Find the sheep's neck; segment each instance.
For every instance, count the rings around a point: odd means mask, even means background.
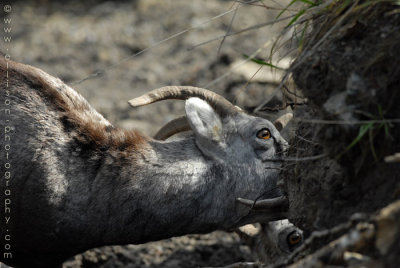
[[[218,207],[217,199],[221,200],[221,186],[214,184],[219,181],[213,178],[217,175],[209,170],[213,168],[199,152],[193,140],[168,143],[157,143],[152,146],[152,151],[148,151],[144,154],[136,155],[136,159],[129,160],[138,163],[136,164],[115,167],[115,162],[106,159],[97,176],[102,186],[94,186],[92,195],[99,197],[92,203],[100,213],[94,216],[98,220],[90,219],[90,222],[102,223],[98,225],[99,244],[108,244],[142,243],[190,233],[199,233],[208,232],[223,227],[222,214]],[[101,189],[111,189],[107,192]],[[118,175],[113,174],[117,169]],[[217,191],[220,195],[214,195]],[[99,214],[104,216],[98,218]],[[97,193],[96,189],[102,193]]]

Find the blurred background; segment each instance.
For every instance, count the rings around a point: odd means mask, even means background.
[[[265,60],[269,57],[274,38],[289,21],[269,25],[290,1],[267,1],[268,6],[261,1],[253,1],[249,4],[238,1],[133,0],[129,1],[33,1],[14,1],[10,14],[12,31],[11,49],[10,54],[13,60],[39,67],[50,74],[60,78],[79,92],[101,113],[113,124],[128,129],[137,129],[149,135],[154,134],[163,124],[183,113],[183,101],[167,101],[136,109],[129,107],[127,101],[150,90],[167,85],[185,85],[205,87],[223,95],[241,107],[250,110],[256,107],[273,93],[282,73],[269,67],[261,68],[255,63],[246,61],[246,55],[254,55]],[[178,267],[219,266],[241,261],[253,261],[250,250],[242,244],[234,233],[216,232],[208,235],[194,235],[141,245],[118,246],[92,250],[76,257],[65,263],[63,267]],[[286,43],[274,56],[274,64],[287,68],[290,61],[290,49]],[[291,32],[281,33],[281,37],[290,36]]]

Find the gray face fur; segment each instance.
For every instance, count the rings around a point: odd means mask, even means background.
[[[303,232],[286,219],[282,220],[274,221],[255,225],[251,224],[238,228],[237,233],[246,244],[251,248],[254,253],[256,253],[261,263],[270,264],[277,263],[285,260],[299,247],[304,243]]]
[[[82,96],[59,80],[38,69],[10,61],[7,68],[4,59],[0,58],[0,78],[5,81],[8,67],[9,86],[0,97],[2,106],[8,98],[12,103],[10,140],[0,140],[1,149],[9,143],[12,149],[9,160],[13,165],[12,174],[8,188],[13,194],[11,219],[7,225],[5,221],[0,221],[0,234],[3,238],[7,229],[12,236],[13,248],[13,259],[4,259],[0,255],[0,261],[14,265],[30,267],[50,267],[63,261],[68,257],[93,247],[116,244],[141,243],[185,234],[209,232],[218,229],[228,229],[252,222],[284,219],[284,210],[254,210],[236,201],[238,197],[253,200],[260,198],[273,198],[282,195],[276,186],[280,162],[270,161],[281,157],[287,145],[270,121],[241,113],[220,117],[208,103],[197,98],[192,98],[186,101],[186,114],[194,133],[178,140],[158,141],[134,131],[128,131],[114,127],[90,106]],[[257,133],[264,128],[269,130],[271,137],[267,139],[258,138]],[[7,186],[1,183],[0,192],[4,192]],[[1,175],[5,172],[4,165],[0,165]],[[4,119],[0,126],[4,130]],[[4,248],[4,239],[0,246]]]
[[[207,156],[217,161],[219,160],[233,163],[242,162],[246,157],[258,161],[267,161],[278,157],[282,157],[284,152],[288,149],[288,143],[284,140],[271,122],[267,120],[241,113],[234,116],[221,119],[217,113],[204,101],[198,98],[190,98],[186,103],[186,111],[189,122],[196,136],[196,142],[202,152]],[[267,139],[262,139],[257,137],[257,133],[263,129],[267,129],[271,134],[271,138]]]
[[[263,259],[262,261],[266,263],[273,263],[279,261],[281,261],[301,245],[303,244],[303,231],[298,228],[286,219],[284,220],[274,221],[267,223],[263,226],[263,232],[264,236],[261,237],[265,240],[261,243],[265,246],[263,249],[265,253],[262,255]]]

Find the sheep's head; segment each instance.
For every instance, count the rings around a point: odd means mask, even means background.
[[[128,102],[135,107],[166,99],[186,99],[185,111],[187,115],[174,120],[165,126],[155,135],[155,139],[164,140],[177,133],[188,130],[193,131],[197,147],[206,158],[219,163],[224,163],[239,180],[232,192],[233,195],[237,194],[242,196],[235,196],[242,209],[262,210],[271,211],[275,209],[279,211],[285,210],[286,202],[285,198],[281,197],[276,185],[281,161],[284,154],[288,148],[288,144],[281,136],[276,126],[266,119],[249,115],[222,97],[208,90],[194,87],[182,87],[172,86],[154,90]],[[285,116],[274,123],[281,129],[289,117]],[[249,219],[239,224],[255,220],[251,217],[246,217]],[[268,200],[261,200],[264,198],[271,198]],[[254,199],[260,199],[255,203]],[[256,215],[261,213],[252,213]]]
[[[273,263],[278,261],[282,261],[283,259],[288,257],[292,252],[303,244],[304,240],[303,235],[303,231],[294,225],[286,219],[284,220],[275,221],[267,223],[263,227],[263,231],[262,242],[264,254],[263,255],[263,261],[267,263]]]
[[[268,223],[258,225],[249,224],[238,228],[235,231],[240,237],[258,256],[262,263],[275,263],[283,261],[289,257],[292,253],[304,243],[303,231],[291,223],[288,219],[283,219],[285,220],[272,221]]]
[[[273,124],[268,120],[246,114],[239,107],[235,106],[221,96],[211,91],[202,88],[178,86],[170,86],[157,89],[129,101],[129,104],[134,107],[141,106],[167,99],[187,99],[185,109],[187,115],[171,121],[157,132],[154,138],[160,140],[164,140],[177,133],[184,131],[191,130],[195,133],[197,142],[202,152],[212,158],[216,157],[220,154],[228,154],[232,155],[236,151],[244,153],[241,144],[247,144],[252,147],[255,154],[262,160],[267,160],[283,154],[288,148],[288,144],[281,136],[279,132],[287,123],[291,118],[289,113],[277,120]]]

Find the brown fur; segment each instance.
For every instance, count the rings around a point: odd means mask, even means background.
[[[12,61],[6,61],[3,55],[0,58],[0,78],[3,82],[7,80],[7,69],[8,71],[8,80],[10,85],[19,85],[23,84],[26,87],[36,89],[45,104],[50,105],[60,113],[60,118],[67,129],[69,128],[71,132],[76,132],[78,141],[97,147],[110,148],[123,150],[129,148],[136,150],[140,150],[147,144],[148,138],[136,131],[128,131],[123,129],[115,128],[91,107],[85,99],[58,79],[49,75],[37,68]]]

